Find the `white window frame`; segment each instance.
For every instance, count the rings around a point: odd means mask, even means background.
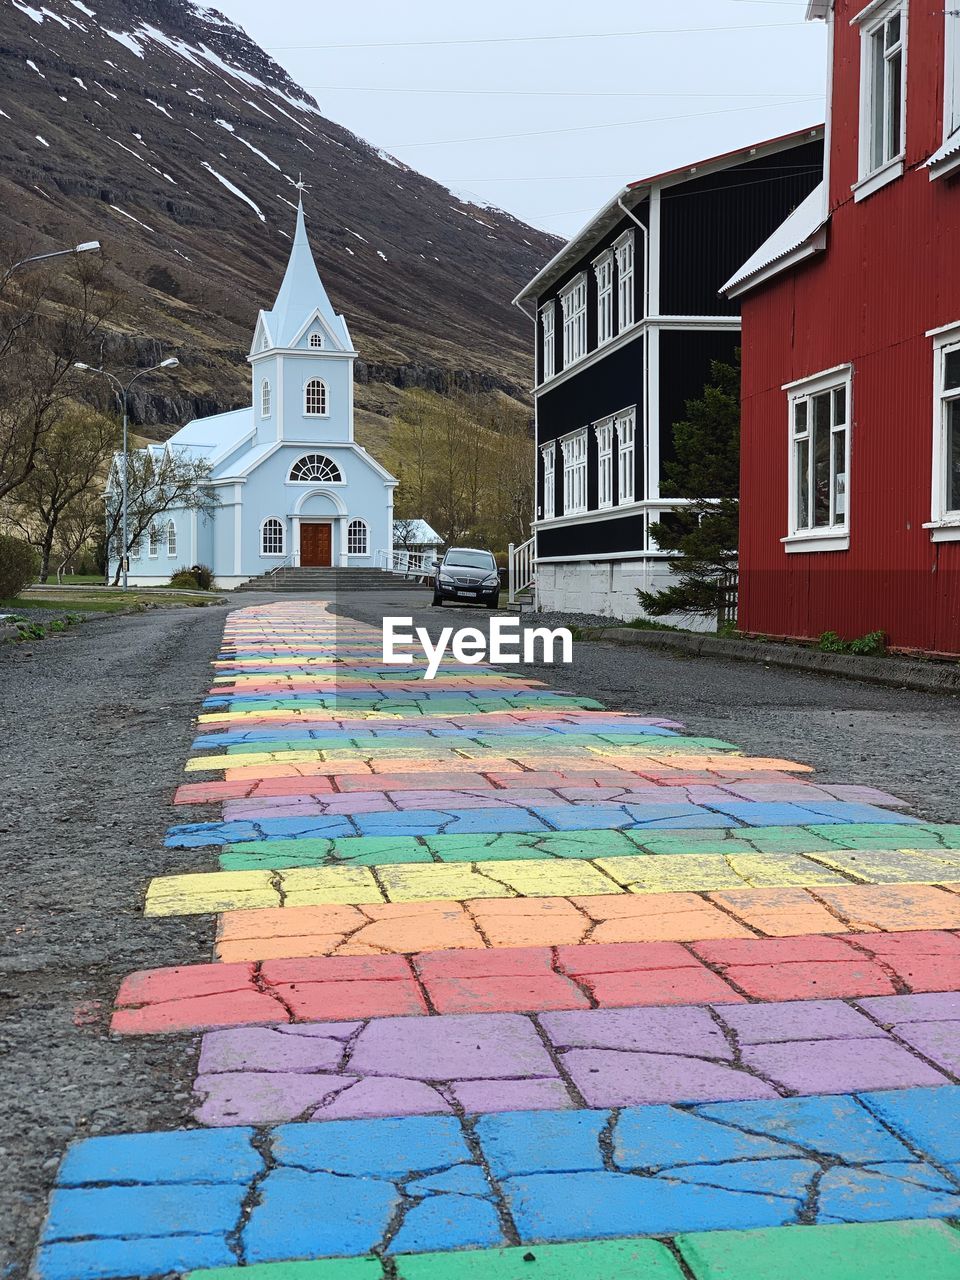
[[[264,519],[260,527],[260,554],[262,558],[283,558],[286,553],[286,533],[284,520],[276,516],[271,516]],[[267,550],[267,525],[279,525],[280,538],[279,538],[279,550]]]
[[[327,455],[316,451],[312,451],[302,455],[294,461],[287,474],[287,483],[296,484],[316,485],[320,484],[329,485],[341,485],[345,483],[342,467]],[[314,466],[313,459],[322,459],[336,474],[337,478],[322,475],[302,477],[294,477],[294,470],[311,459],[311,466]]]
[[[933,405],[931,521],[925,527],[930,528],[932,541],[960,541],[960,508],[950,508],[947,500],[949,479],[948,472],[948,414],[950,406],[960,401],[960,387],[949,389],[945,387],[947,356],[955,353],[960,360],[960,323],[928,335],[933,337],[934,392]]]
[[[325,380],[313,376],[304,385],[304,416],[311,418],[327,418],[329,414],[329,390]],[[309,408],[311,400],[311,389],[315,386],[321,387],[320,400],[321,409],[317,411]]]
[[[583,427],[561,438],[560,442],[563,459],[563,515],[568,516],[587,512],[587,428]]]
[[[128,554],[130,559],[140,560],[143,556],[143,540],[142,534],[137,536],[131,544],[130,549]]]
[[[628,229],[614,242],[614,252],[617,269],[617,302],[618,332],[622,332],[636,322],[636,263],[635,236],[632,229]]]
[[[324,349],[325,345],[322,333],[316,331],[310,334],[308,341],[308,345],[309,349],[316,350]]]
[[[948,2],[945,7],[948,11],[945,15],[945,67],[944,138],[945,143],[956,137],[960,143],[960,12],[957,12],[957,5]]]
[[[366,522],[360,518],[354,518],[349,522],[347,530],[347,555],[365,557],[369,555],[369,528]],[[360,540],[354,535],[362,531],[362,546],[356,545]]]
[[[556,314],[555,300],[549,300],[539,311],[541,335],[541,383],[549,380],[556,375],[556,336],[555,332]]]
[[[856,200],[864,199],[903,174],[906,132],[908,12],[908,0],[875,0],[850,21],[860,28],[860,108],[859,131],[859,176],[852,189]],[[891,112],[893,100],[888,94],[888,74],[893,59],[898,53],[900,60],[899,109],[899,134],[895,147],[887,137],[891,125]],[[900,39],[883,51],[881,71],[883,83],[879,86],[876,81],[874,55],[878,41],[884,42],[888,23],[898,16],[900,20]],[[876,126],[875,118],[878,104],[878,92],[884,97],[880,105],[883,142],[881,158],[875,156]]]
[[[174,559],[177,557],[177,531],[175,522],[171,519],[167,523],[165,531],[166,551],[167,557]]]
[[[149,529],[148,542],[148,558],[155,559],[159,557],[160,535],[160,531],[159,526],[152,524]]]
[[[260,414],[261,418],[269,418],[272,410],[272,391],[270,381],[264,377],[261,383],[261,397]]]
[[[850,495],[852,397],[853,367],[848,363],[784,386],[787,397],[788,468],[788,533],[781,541],[787,552],[846,551],[850,542]],[[817,396],[830,395],[831,417],[829,458],[830,468],[830,496],[829,523],[825,525],[810,523],[816,519],[816,499],[814,491],[813,402]],[[807,523],[801,528],[798,499],[799,479],[798,457],[805,442],[806,446]],[[844,423],[837,423],[834,394],[843,391]],[[797,431],[798,407],[802,401],[806,404],[806,425],[801,431]],[[837,468],[836,437],[843,439],[843,473]],[[842,513],[837,498],[842,473]]]
[[[584,357],[587,353],[587,272],[582,272],[559,293],[563,317],[563,365],[565,369]]]
[[[555,486],[556,470],[556,442],[552,441],[540,447],[543,464],[542,518],[547,519],[555,519],[556,509],[556,490]]]
[[[597,287],[597,345],[602,346],[611,341],[615,335],[614,320],[614,249],[608,249],[597,257],[592,263]]]
[[[593,425],[597,443],[598,457],[598,480],[597,503],[598,509],[608,509],[613,507],[613,436],[614,432],[613,419],[609,418]]]
[[[618,505],[628,505],[635,501],[636,418],[636,407],[620,411],[613,420],[618,446],[618,461],[617,465],[618,483]]]

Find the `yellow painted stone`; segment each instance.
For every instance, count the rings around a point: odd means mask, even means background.
[[[186,772],[204,771],[224,769],[252,768],[257,766],[278,763],[291,764],[325,760],[326,756],[324,752],[313,749],[278,752],[256,752],[202,756],[189,759],[186,764]]]
[[[596,859],[597,865],[631,893],[696,892],[743,887],[746,882],[729,864],[722,855],[680,854],[640,858],[628,856]]]
[[[814,856],[817,862],[865,883],[931,883],[940,884],[957,879],[957,873],[960,868],[960,850],[899,850],[868,850],[817,852]]]
[[[281,876],[286,906],[299,906],[337,904],[357,905],[384,901],[384,897],[378,886],[371,869],[367,867],[322,867],[318,868],[295,868],[284,871]]]
[[[154,916],[191,915],[241,909],[253,909],[279,906],[281,902],[279,893],[272,883],[272,873],[268,871],[244,871],[189,874],[155,878],[148,888],[145,904],[145,915]]]
[[[470,864],[414,864],[377,867],[377,872],[391,902],[404,902],[434,900],[464,900],[473,898],[514,896],[509,890],[481,877]]]
[[[616,894],[622,890],[600,869],[603,860],[590,861],[575,859],[546,859],[542,860],[501,860],[477,865],[484,879],[494,880],[508,886],[518,894],[526,897],[549,896],[571,896]],[[627,858],[622,861],[647,861],[647,859]]]

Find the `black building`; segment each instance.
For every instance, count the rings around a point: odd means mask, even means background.
[[[673,424],[683,416],[685,401],[702,393],[712,359],[731,360],[740,340],[739,306],[717,292],[822,179],[823,131],[819,126],[627,185],[531,281],[514,301],[536,324],[537,511],[533,529],[537,597],[542,608],[632,617],[639,613],[635,589],[657,587],[667,576],[666,558],[649,536],[649,526],[684,500],[660,498],[663,466],[673,453]]]

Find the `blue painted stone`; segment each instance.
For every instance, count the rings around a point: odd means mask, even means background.
[[[936,1088],[920,1088],[907,1090],[866,1092],[861,1095],[865,1104],[905,1138],[910,1144],[945,1163],[960,1162],[960,1086],[945,1086]]]
[[[823,1222],[847,1221],[852,1222],[953,1217],[960,1216],[960,1192],[947,1193],[916,1185],[907,1178],[902,1179],[857,1169],[832,1168],[825,1173],[819,1187],[817,1220]]]
[[[43,1243],[87,1238],[109,1238],[148,1236],[165,1236],[174,1233],[224,1235],[236,1227],[246,1190],[243,1184],[199,1185],[174,1185],[56,1189],[51,1196],[49,1213],[43,1236]]]
[[[358,834],[349,818],[340,816],[313,816],[309,818],[266,819],[257,823],[247,820],[238,820],[219,823],[200,823],[176,825],[169,828],[165,843],[167,847],[192,848],[268,839],[319,838],[337,838]]]
[[[667,1235],[680,1232],[784,1225],[795,1217],[796,1205],[789,1200],[757,1194],[665,1183],[657,1178],[606,1172],[597,1173],[537,1174],[505,1180],[503,1189],[522,1239],[541,1240],[585,1239],[635,1235]]]
[[[865,1166],[872,1171],[898,1177],[905,1177],[930,1189],[951,1192],[956,1190],[954,1184],[943,1174],[933,1166],[922,1162],[894,1161],[892,1162],[879,1162]]]
[[[794,826],[828,822],[838,824],[870,822],[899,825],[916,823],[918,819],[874,806],[840,802],[817,802],[816,806],[805,807],[786,802],[726,801],[710,800],[709,808],[729,815],[750,826],[769,825]]]
[[[678,1180],[699,1185],[713,1185],[736,1191],[757,1191],[773,1196],[792,1198],[799,1202],[804,1200],[813,1177],[818,1173],[820,1166],[811,1160],[768,1159],[755,1161],[739,1161],[716,1165],[693,1165],[665,1171],[658,1176],[662,1179]]]
[[[359,812],[352,817],[361,835],[393,835],[397,834],[424,835],[442,833],[485,833],[544,831],[548,828],[526,809],[498,809],[452,810],[423,810]]]
[[[331,1121],[323,1124],[292,1124],[274,1129],[274,1152],[280,1164],[357,1176],[368,1176],[401,1180],[418,1171],[441,1170],[464,1163],[473,1164],[473,1158],[461,1131],[460,1123],[454,1116],[414,1116],[384,1119]]]
[[[823,1097],[793,1098],[770,1101],[711,1104],[696,1108],[696,1114],[723,1121],[790,1143],[802,1148],[856,1162],[910,1159],[910,1152],[852,1097],[838,1095]]]
[[[457,1165],[440,1173],[431,1175],[409,1182],[406,1187],[408,1194],[417,1195],[433,1192],[448,1192],[466,1195],[489,1196],[493,1194],[482,1170],[474,1164]]]
[[[661,818],[650,821],[637,821],[628,825],[628,830],[635,831],[646,829],[669,830],[709,829],[714,830],[735,828],[737,824],[735,819],[728,815],[712,812],[704,809],[695,815],[687,815],[671,818]]]
[[[489,1201],[461,1195],[433,1195],[408,1210],[399,1231],[388,1248],[389,1253],[409,1253],[470,1247],[494,1246],[506,1243],[496,1209]]]
[[[241,1235],[247,1262],[281,1261],[286,1259],[332,1256],[355,1256],[367,1253],[380,1243],[401,1197],[393,1183],[369,1177],[347,1177],[282,1167],[268,1174],[261,1185],[261,1200],[253,1209]]]
[[[36,1269],[38,1280],[101,1280],[121,1276],[146,1276],[183,1272],[198,1268],[228,1267],[236,1264],[236,1258],[222,1237],[197,1235],[152,1239],[122,1240],[95,1240],[42,1246],[38,1251]]]
[[[504,1113],[482,1116],[474,1129],[492,1171],[498,1178],[520,1173],[574,1170],[600,1170],[604,1167],[599,1146],[599,1137],[609,1118],[607,1111],[546,1111]]]
[[[675,1166],[749,1158],[783,1158],[794,1154],[791,1148],[770,1139],[741,1132],[736,1128],[714,1123],[694,1113],[667,1106],[649,1106],[623,1109],[613,1131],[613,1159],[619,1168],[671,1168]]]
[[[263,1160],[251,1144],[253,1129],[236,1127],[217,1130],[187,1130],[90,1138],[70,1146],[58,1172],[57,1185],[63,1187],[112,1182],[149,1184],[153,1183],[214,1182],[247,1182],[263,1168]]]

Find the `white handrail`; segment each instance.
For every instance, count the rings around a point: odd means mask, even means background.
[[[405,577],[428,577],[434,572],[437,558],[429,553],[419,553],[396,549],[389,551],[380,549],[376,553],[376,563],[378,568]]]
[[[510,542],[508,550],[508,600],[512,605],[520,593],[534,585],[535,577],[535,538],[531,538],[518,546]]]

